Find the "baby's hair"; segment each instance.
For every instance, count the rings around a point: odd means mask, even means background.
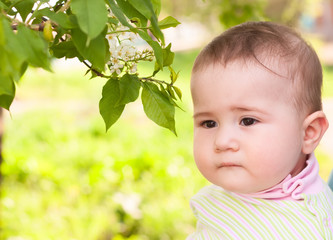
[[[278,62],[278,66],[287,69],[288,76],[283,76],[291,79],[291,85],[292,99],[298,111],[304,111],[308,114],[322,109],[321,97],[322,79],[322,70],[320,62],[317,55],[311,46],[305,42],[301,36],[291,28],[271,22],[247,22],[231,28],[219,35],[202,50],[195,61],[193,69],[193,73],[201,70],[211,64],[221,63],[223,67],[235,60],[242,60],[245,62],[251,61],[259,64],[270,71],[280,75],[276,70],[272,70],[267,63],[273,62],[274,63]]]

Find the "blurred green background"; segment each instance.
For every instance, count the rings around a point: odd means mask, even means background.
[[[17,96],[10,114],[5,112],[4,119],[3,156],[4,160],[1,170],[3,177],[1,185],[1,217],[0,240],[67,239],[71,240],[110,239],[143,239],[183,239],[195,229],[195,220],[188,203],[191,197],[202,187],[207,184],[196,168],[192,156],[192,110],[189,87],[191,67],[195,58],[203,44],[207,43],[211,37],[231,25],[250,19],[270,19],[292,25],[297,25],[319,53],[324,65],[324,108],[331,110],[333,105],[333,69],[331,59],[333,52],[329,52],[331,40],[330,32],[322,29],[320,25],[324,20],[323,6],[329,1],[306,1],[305,6],[299,7],[296,1],[291,1],[286,5],[285,1],[236,1],[232,2],[219,0],[205,1],[177,1],[162,1],[162,9],[180,20],[186,26],[195,26],[195,33],[200,29],[204,29],[205,37],[201,42],[191,45],[188,39],[175,38],[171,39],[177,50],[174,68],[180,71],[180,78],[177,83],[183,92],[183,101],[179,104],[185,111],[178,110],[176,114],[177,138],[170,132],[157,126],[144,115],[140,102],[129,104],[120,120],[106,133],[103,121],[99,114],[98,105],[104,80],[97,78],[91,80],[83,76],[86,69],[74,62],[54,62],[54,74],[38,69],[30,69],[25,75],[17,89]],[[333,165],[332,139],[326,138],[324,142],[316,151],[320,163],[320,174],[326,181]],[[150,73],[153,65],[143,64],[139,66],[142,73]],[[280,3],[283,9],[277,14],[277,7],[276,2]],[[168,79],[168,73],[162,73],[161,78]],[[195,38],[189,30],[186,37]],[[314,5],[323,12],[314,12]],[[191,47],[183,48],[182,41]],[[175,33],[165,33],[167,38]],[[230,8],[222,10],[222,5]],[[233,16],[240,15],[235,21]]]

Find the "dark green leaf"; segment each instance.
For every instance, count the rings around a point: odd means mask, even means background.
[[[49,19],[58,24],[63,28],[66,29],[71,29],[77,26],[76,25],[76,24],[72,22],[70,17],[64,13],[62,12],[56,13],[52,11],[48,8],[43,8],[45,9],[41,9],[35,12],[34,12],[33,16],[37,17],[38,18],[44,16],[48,17]]]
[[[108,22],[112,24],[116,25],[120,22],[116,19],[118,18],[113,17],[109,17],[108,20]]]
[[[90,42],[88,46],[86,46],[87,40],[87,35],[79,29],[75,28],[76,29],[72,29],[72,37],[74,44],[78,51],[81,55],[92,63],[93,67],[100,71],[104,71],[104,67],[106,62],[106,56],[108,53],[108,49],[106,45],[105,38],[106,30]]]
[[[158,25],[158,22],[156,14],[155,14],[153,6],[151,1],[149,0],[128,0],[131,4],[135,8],[143,15],[148,19],[151,21],[152,28],[152,32],[157,39],[161,40],[162,44],[164,44],[164,38],[163,34],[160,29]]]
[[[139,80],[137,75],[135,75],[125,74],[125,75],[121,77],[120,82],[120,86],[119,84],[120,90],[120,95],[119,100],[117,104],[122,105],[135,101],[138,98],[140,89],[141,88],[141,84]]]
[[[134,27],[130,24],[128,22],[125,16],[122,11],[119,7],[115,2],[114,0],[108,0],[109,4],[110,7],[112,12],[117,18],[123,26],[130,27],[128,28],[133,29]]]
[[[164,29],[172,27],[175,27],[181,23],[174,18],[170,16],[169,16],[164,19],[158,22],[158,25],[160,29]]]
[[[76,15],[80,28],[83,32],[87,34],[89,41],[99,36],[105,27],[108,20],[108,14],[104,0],[72,0],[71,5],[72,12]]]
[[[155,15],[152,4],[151,3],[149,0],[128,0],[128,2],[144,16],[147,18],[145,19],[151,19],[152,16]]]
[[[164,49],[163,50],[163,66],[170,66],[173,62],[175,54],[171,51],[171,43]]]
[[[104,120],[106,127],[106,131],[118,120],[122,113],[124,109],[125,105],[117,105],[118,100],[119,102],[120,93],[119,80],[115,78],[111,78],[104,86],[102,92],[102,97],[99,103],[99,105],[100,113]]]
[[[32,11],[33,7],[35,3],[35,1],[33,0],[24,0],[22,1],[21,1],[16,4],[15,3],[15,7],[18,11],[21,16],[23,21],[25,21],[27,17]]]
[[[161,9],[161,0],[151,0],[156,17],[157,16],[159,16]]]
[[[4,3],[0,2],[0,9],[5,9],[6,10],[8,8]]]
[[[53,56],[57,58],[64,58],[62,57],[69,58],[73,58],[78,56],[79,54],[77,50],[72,41],[68,41],[64,42],[61,42],[58,44],[51,47],[52,53],[53,51]]]
[[[0,73],[0,83],[1,81],[0,88],[0,95],[14,95],[15,93],[15,87],[13,82],[11,78]]]
[[[175,112],[175,107],[168,97],[165,96],[158,88],[155,84],[146,81],[143,85],[143,89],[141,97],[144,110],[147,116],[153,121],[157,124],[170,130],[176,135],[174,116]]]
[[[24,76],[23,75],[26,71],[28,67],[28,62],[23,62],[21,66],[20,72],[20,76]]]
[[[39,34],[32,30],[22,25],[19,25],[18,28],[17,36],[21,43],[21,50],[22,48],[27,58],[27,61],[33,66],[37,67],[41,67],[45,69],[50,71],[50,56],[49,56],[47,48],[46,43]]]
[[[126,16],[127,16],[128,19],[138,18],[140,21],[140,23],[136,23],[137,26],[143,27],[147,26],[147,18],[134,8],[128,1],[122,0],[117,0],[118,5]]]
[[[17,35],[13,32],[8,21],[0,16],[0,71],[2,75],[10,77],[17,81],[21,77],[20,72],[21,74],[21,66],[26,58],[23,47],[22,49],[21,42],[25,39],[19,39]]]
[[[139,36],[149,44],[153,49],[156,60],[157,63],[160,69],[163,69],[163,52],[162,48],[159,44],[159,43],[153,40],[152,39],[150,35],[144,31],[138,31]]]
[[[171,43],[164,49],[162,49],[163,59],[162,65],[159,65],[162,63],[158,63],[156,60],[153,76],[154,75],[161,70],[163,70],[163,67],[168,66],[170,66],[173,62],[175,54],[171,51]],[[160,57],[159,54],[158,57]],[[157,61],[157,56],[156,59]],[[157,50],[159,50],[158,48]]]
[[[160,69],[163,69],[163,64],[164,66],[163,59],[163,52],[162,48],[158,43],[154,41],[151,41],[147,43],[153,48],[153,49],[157,64],[159,65]]]
[[[14,98],[15,94],[15,85],[11,78],[0,73],[0,107],[2,107],[8,110]]]

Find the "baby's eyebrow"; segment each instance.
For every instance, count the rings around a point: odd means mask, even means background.
[[[194,113],[193,118],[196,118],[204,116],[206,117],[211,115],[211,113],[209,112],[196,112],[198,113]]]
[[[264,114],[269,114],[264,110],[256,107],[250,106],[234,106],[236,107],[232,107],[231,110],[232,111],[248,112],[258,112]]]

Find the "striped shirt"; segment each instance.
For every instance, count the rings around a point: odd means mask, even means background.
[[[191,207],[198,221],[196,232],[189,236],[187,240],[196,239],[230,239],[235,240],[239,239],[244,240],[253,239],[257,240],[261,239],[284,240],[302,239],[317,240],[324,239],[328,240],[333,239],[333,193],[326,184],[321,192],[314,194],[302,194],[302,200],[270,200],[239,195],[234,193],[228,192],[219,187],[214,185],[208,186],[200,190],[191,200]]]

